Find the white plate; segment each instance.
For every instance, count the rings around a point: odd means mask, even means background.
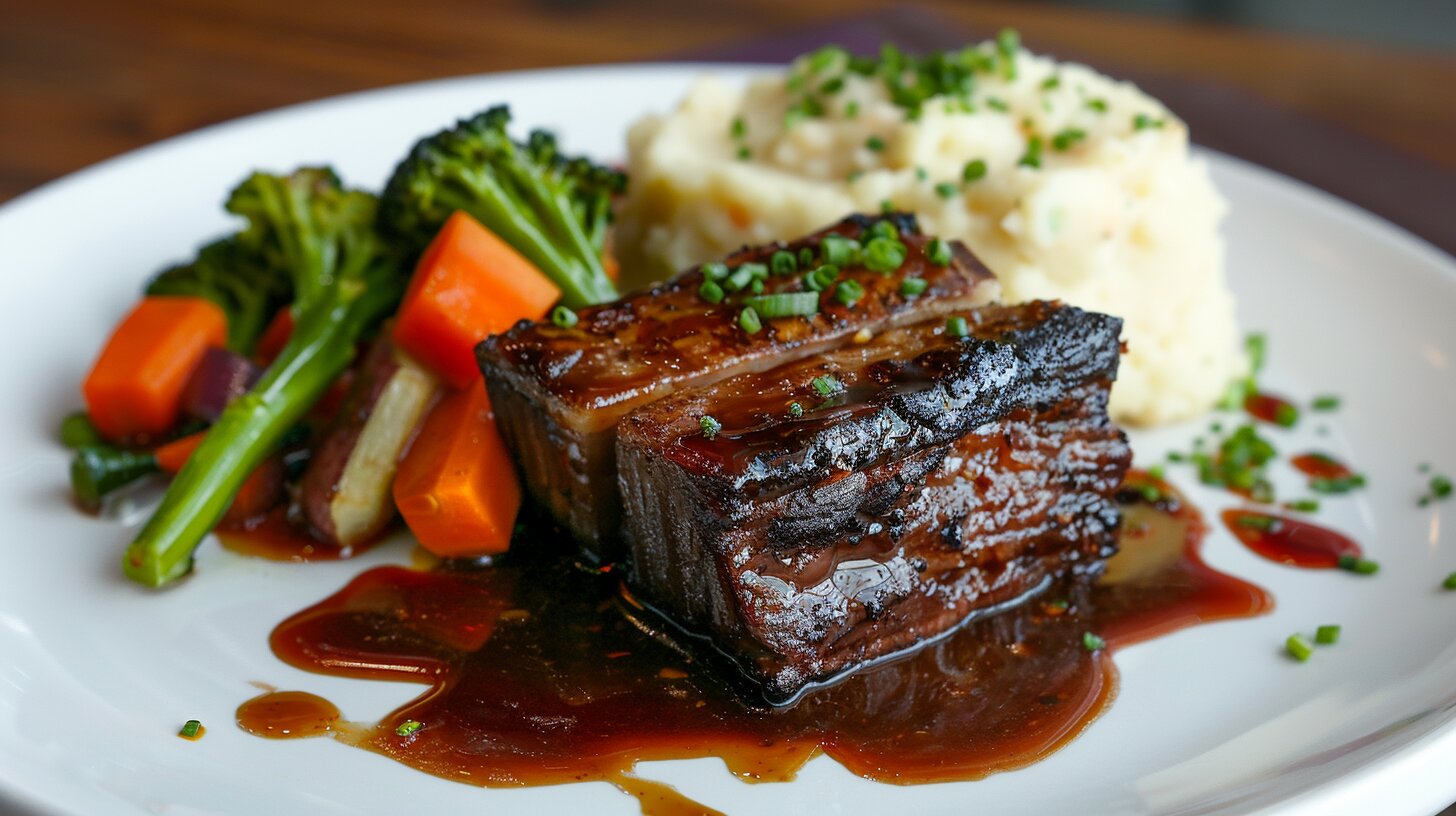
[[[110,328],[150,273],[226,227],[220,198],[249,170],[329,161],[354,184],[376,186],[416,136],[495,102],[511,102],[521,123],[556,127],[570,148],[620,156],[625,125],[643,112],[671,105],[700,66],[636,66],[475,77],[374,92],[268,113],[152,146],[57,182],[0,209],[0,379],[7,395],[0,417],[0,807],[66,814],[310,814],[437,812],[635,813],[637,804],[603,783],[520,790],[484,790],[440,780],[330,740],[266,742],[231,727],[235,705],[255,692],[249,680],[323,693],[352,719],[373,720],[415,694],[419,687],[325,678],[286,667],[269,653],[266,634],[280,619],[333,591],[367,566],[408,557],[404,544],[384,547],[355,562],[296,566],[249,560],[204,544],[195,578],[161,594],[145,592],[122,579],[117,561],[130,530],[76,513],[66,499],[66,455],[52,439],[58,419],[79,404],[78,383]],[[639,770],[723,811],[757,813],[883,813],[1424,814],[1456,799],[1456,594],[1439,591],[1441,578],[1456,568],[1456,540],[1441,527],[1454,503],[1418,511],[1419,461],[1456,471],[1456,320],[1456,264],[1448,257],[1358,209],[1256,167],[1211,154],[1215,181],[1231,201],[1229,270],[1246,327],[1267,330],[1273,356],[1268,382],[1293,396],[1335,391],[1346,399],[1327,437],[1316,437],[1314,420],[1295,432],[1270,432],[1286,453],[1317,446],[1348,458],[1371,476],[1368,491],[1327,501],[1323,518],[1357,535],[1384,568],[1376,578],[1285,568],[1252,556],[1222,531],[1205,548],[1212,564],[1272,589],[1279,606],[1269,617],[1200,627],[1123,651],[1120,698],[1082,737],[1041,764],[977,782],[903,787],[861,781],[821,756],[794,783],[747,785],[732,779],[717,760],[654,763]],[[1299,665],[1280,655],[1285,636],[1325,623],[1344,624],[1343,641]],[[1144,464],[1189,441],[1206,423],[1134,436]],[[205,740],[191,744],[173,736],[189,717],[211,726]],[[1195,489],[1194,498],[1211,517],[1228,498]]]

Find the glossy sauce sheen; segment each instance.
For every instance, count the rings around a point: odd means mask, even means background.
[[[244,702],[237,710],[236,721],[241,728],[256,736],[279,739],[321,736],[338,730],[341,720],[340,712],[331,702],[310,693],[298,691],[270,691]]]
[[[1280,415],[1282,411],[1292,410],[1296,413],[1292,414],[1297,417],[1297,408],[1290,402],[1280,397],[1262,393],[1255,393],[1246,398],[1244,405],[1245,412],[1261,421],[1274,424],[1280,424]]]
[[[974,621],[909,656],[866,668],[837,685],[810,692],[792,707],[776,709],[752,703],[711,670],[656,636],[656,622],[622,602],[612,569],[586,570],[549,555],[472,568],[446,566],[424,573],[390,566],[367,571],[335,595],[281,623],[270,640],[276,655],[296,667],[331,675],[426,683],[430,690],[374,727],[343,739],[437,776],[488,786],[531,785],[603,779],[639,796],[648,812],[703,812],[626,775],[639,760],[720,756],[734,773],[748,780],[789,780],[810,757],[822,750],[862,777],[900,783],[972,779],[1035,762],[1067,743],[1103,711],[1113,697],[1117,674],[1106,650],[1087,651],[1083,633],[1095,632],[1116,648],[1204,621],[1257,615],[1272,607],[1264,590],[1205,566],[1197,553],[1206,528],[1196,510],[1170,497],[1152,505],[1123,490],[1127,506],[1120,553],[1099,581],[1084,577],[1059,583],[1011,610]],[[395,732],[408,719],[424,724],[408,737]],[[541,553],[547,543],[536,539],[516,551]]]
[[[566,329],[547,322],[521,323],[482,344],[482,365],[507,367],[547,392],[564,407],[609,411],[610,421],[655,393],[665,393],[671,384],[690,381],[767,355],[777,359],[797,347],[806,351],[854,334],[859,327],[876,329],[916,316],[933,316],[987,301],[992,293],[993,277],[959,242],[952,242],[956,260],[945,267],[931,263],[926,255],[930,236],[922,234],[913,218],[902,215],[853,217],[804,239],[743,249],[723,260],[732,269],[746,262],[769,263],[775,251],[817,250],[823,237],[832,234],[861,240],[870,224],[885,220],[896,226],[907,251],[906,263],[889,275],[856,265],[843,268],[837,281],[854,281],[862,286],[866,295],[852,308],[834,299],[832,285],[820,294],[818,312],[812,316],[765,319],[763,330],[749,335],[738,324],[741,295],[713,305],[698,294],[704,278],[700,267],[691,269],[652,289],[578,311],[579,322]],[[764,294],[802,291],[801,275],[820,263],[817,259],[812,266],[790,275],[771,275],[765,280]],[[905,277],[918,277],[927,283],[926,291],[912,298],[899,293]]]
[[[276,561],[305,562],[343,560],[354,557],[373,547],[385,534],[356,545],[343,547],[322,541],[287,518],[288,507],[276,507],[263,516],[251,519],[245,523],[221,526],[214,531],[222,545],[227,549],[240,554]]]
[[[1222,518],[1229,530],[1250,550],[1267,559],[1293,566],[1308,568],[1333,568],[1338,566],[1342,557],[1359,558],[1362,554],[1361,546],[1347,536],[1319,525],[1285,516],[1244,509],[1229,509],[1222,512]]]
[[[1332,480],[1345,479],[1354,476],[1355,472],[1345,464],[1322,453],[1306,453],[1290,457],[1290,463],[1294,468],[1312,479],[1327,479]]]

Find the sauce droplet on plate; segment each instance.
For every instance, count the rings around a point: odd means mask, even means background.
[[[1269,560],[1303,568],[1334,568],[1340,566],[1342,558],[1361,558],[1362,550],[1358,543],[1341,533],[1319,525],[1285,516],[1247,509],[1229,509],[1222,512],[1222,518],[1229,530],[1251,551]]]
[[[303,691],[272,691],[253,698],[240,705],[236,713],[237,724],[244,730],[256,736],[277,739],[285,739],[315,737],[329,734],[337,729],[341,716],[337,707],[324,698]]]

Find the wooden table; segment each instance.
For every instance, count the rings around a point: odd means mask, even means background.
[[[273,107],[356,90],[436,77],[528,67],[659,58],[882,10],[887,4],[864,0],[738,0],[734,2],[531,0],[141,0],[0,0],[0,201],[96,161],[184,131]],[[1071,52],[1140,72],[1206,78],[1241,87],[1296,110],[1342,124],[1409,153],[1456,171],[1456,106],[1449,102],[1456,83],[1456,56],[1405,51],[1025,3],[965,3],[932,0],[919,5],[975,32],[1015,25],[1033,49]]]

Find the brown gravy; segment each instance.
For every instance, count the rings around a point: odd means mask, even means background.
[[[663,786],[629,775],[639,761],[714,756],[745,780],[788,780],[815,754],[826,753],[855,773],[884,782],[909,783],[972,779],[1034,763],[1074,739],[1115,697],[1116,673],[1110,651],[1201,622],[1262,614],[1273,606],[1265,590],[1207,567],[1198,554],[1206,528],[1198,512],[1160,483],[1163,499],[1150,503],[1127,494],[1121,550],[1100,579],[1069,579],[1001,614],[977,620],[908,656],[862,670],[836,685],[812,691],[793,706],[777,709],[759,704],[709,667],[671,645],[623,599],[612,571],[583,568],[550,551],[550,541],[527,541],[493,566],[442,565],[426,573],[393,566],[368,570],[336,594],[280,623],[270,641],[276,654],[291,665],[329,675],[425,683],[429,690],[376,725],[336,732],[337,737],[434,775],[484,786],[535,785],[605,780],[640,799],[646,813],[710,813]],[[238,712],[249,731],[269,733],[255,699]],[[1087,632],[1106,640],[1107,648],[1089,649]],[[402,736],[397,728],[410,720],[421,725]]]

